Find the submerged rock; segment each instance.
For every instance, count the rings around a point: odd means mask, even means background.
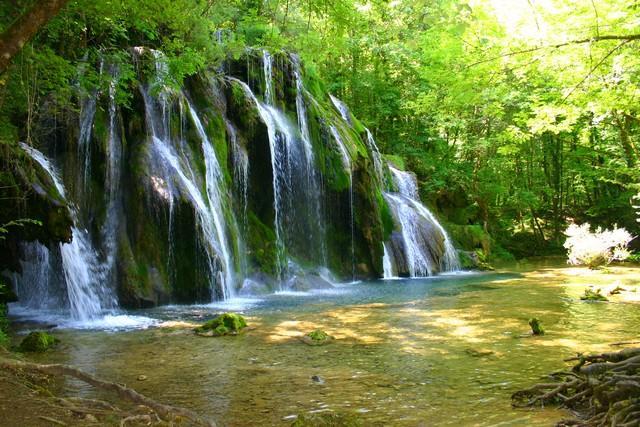
[[[608,300],[605,296],[601,294],[601,289],[596,289],[595,291],[592,289],[586,289],[584,293],[580,298],[581,300],[588,301],[608,301]]]
[[[247,324],[243,316],[235,313],[224,313],[211,320],[208,321],[201,326],[194,329],[197,335],[204,336],[213,336],[236,335],[247,326]]]
[[[307,414],[299,415],[291,425],[293,427],[332,427],[336,426],[349,427],[356,427],[363,426],[364,424],[357,415],[351,414],[328,412],[323,413]]]
[[[323,331],[319,329],[317,329],[305,335],[302,340],[305,344],[313,346],[324,345],[332,341],[334,338]]]
[[[39,331],[32,332],[24,338],[19,346],[19,351],[24,352],[44,352],[50,349],[58,343],[59,343],[59,340],[47,332]]]
[[[294,276],[286,282],[286,288],[293,291],[304,292],[311,290],[324,289],[330,289],[334,287],[329,281],[322,277],[316,275],[310,274],[301,276]]]
[[[545,331],[542,325],[540,320],[536,318],[533,318],[529,320],[528,324],[530,325],[532,332],[533,335],[544,335]]]

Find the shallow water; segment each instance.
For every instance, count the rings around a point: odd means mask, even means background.
[[[640,328],[640,306],[629,302],[586,303],[578,300],[587,285],[631,287],[640,280],[640,268],[614,268],[610,273],[537,265],[511,266],[511,272],[454,275],[425,279],[364,282],[340,286],[330,291],[271,295],[256,299],[243,299],[205,306],[171,306],[128,314],[156,320],[148,329],[115,332],[60,329],[54,333],[65,343],[56,351],[32,358],[40,362],[62,362],[76,365],[110,380],[124,383],[160,401],[188,407],[227,426],[289,425],[294,414],[328,411],[356,414],[368,425],[550,425],[568,414],[558,410],[515,410],[510,407],[510,393],[539,381],[544,374],[569,366],[561,361],[579,351],[612,351],[611,343],[637,339]],[[251,329],[238,337],[204,338],[195,336],[184,322],[200,322],[226,310],[242,311],[247,317]],[[331,345],[308,347],[298,338],[318,327],[337,338]],[[548,333],[542,337],[521,337],[528,329],[527,320],[532,317],[540,318]],[[91,397],[93,390],[77,382],[69,382],[71,389]],[[136,381],[139,374],[149,377],[146,381]],[[311,379],[315,374],[321,378],[320,383]]]

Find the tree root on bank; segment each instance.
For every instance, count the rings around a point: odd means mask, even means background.
[[[190,410],[160,403],[121,384],[105,381],[74,367],[60,364],[51,364],[45,365],[4,358],[0,358],[0,368],[17,372],[29,371],[54,376],[70,376],[93,386],[98,389],[114,392],[122,399],[138,405],[138,409],[147,412],[142,414],[138,413],[132,414],[123,412],[110,403],[98,400],[79,398],[54,398],[52,402],[46,402],[50,405],[56,405],[78,415],[87,416],[101,415],[107,413],[119,413],[122,417],[120,425],[124,426],[131,422],[142,422],[149,426],[152,422],[159,422],[163,420],[171,424],[210,427],[216,427],[214,422],[203,418]]]
[[[558,405],[572,410],[577,418],[558,422],[557,426],[601,426],[636,427],[640,426],[640,348],[630,348],[617,352],[587,355],[580,354],[564,361],[579,361],[570,372],[557,372],[550,375],[554,382],[539,384],[512,394],[512,405],[519,408],[552,405]]]

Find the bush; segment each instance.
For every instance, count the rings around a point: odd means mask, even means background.
[[[586,265],[591,268],[596,268],[603,265],[607,265],[613,261],[623,261],[628,258],[630,254],[626,247],[634,237],[627,231],[623,228],[618,228],[616,226],[611,230],[603,230],[599,226],[594,233],[590,231],[590,226],[587,222],[581,225],[570,224],[565,233],[567,236],[564,246],[568,251],[568,263],[574,265]]]

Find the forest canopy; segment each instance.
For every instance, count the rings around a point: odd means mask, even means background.
[[[606,226],[616,223],[635,231],[635,214],[630,201],[640,190],[638,139],[640,132],[640,1],[603,0],[392,0],[357,1],[348,0],[142,0],[69,1],[13,58],[12,63],[0,76],[0,140],[5,165],[12,163],[10,153],[20,140],[39,140],[55,132],[56,120],[64,121],[77,112],[78,96],[109,84],[98,71],[101,59],[119,64],[117,102],[126,109],[131,99],[129,86],[136,78],[131,50],[135,45],[161,49],[167,57],[171,79],[177,86],[187,77],[205,69],[220,70],[225,58],[237,58],[248,48],[295,51],[302,58],[308,74],[320,76],[329,91],[342,98],[375,135],[383,152],[400,158],[418,175],[423,199],[436,208],[448,224],[454,238],[464,246],[482,246],[485,251],[503,255],[502,247],[517,256],[547,253],[561,248],[567,221]],[[17,0],[0,4],[0,32],[6,30],[38,2],[31,0]],[[2,172],[0,186],[9,178]]]

